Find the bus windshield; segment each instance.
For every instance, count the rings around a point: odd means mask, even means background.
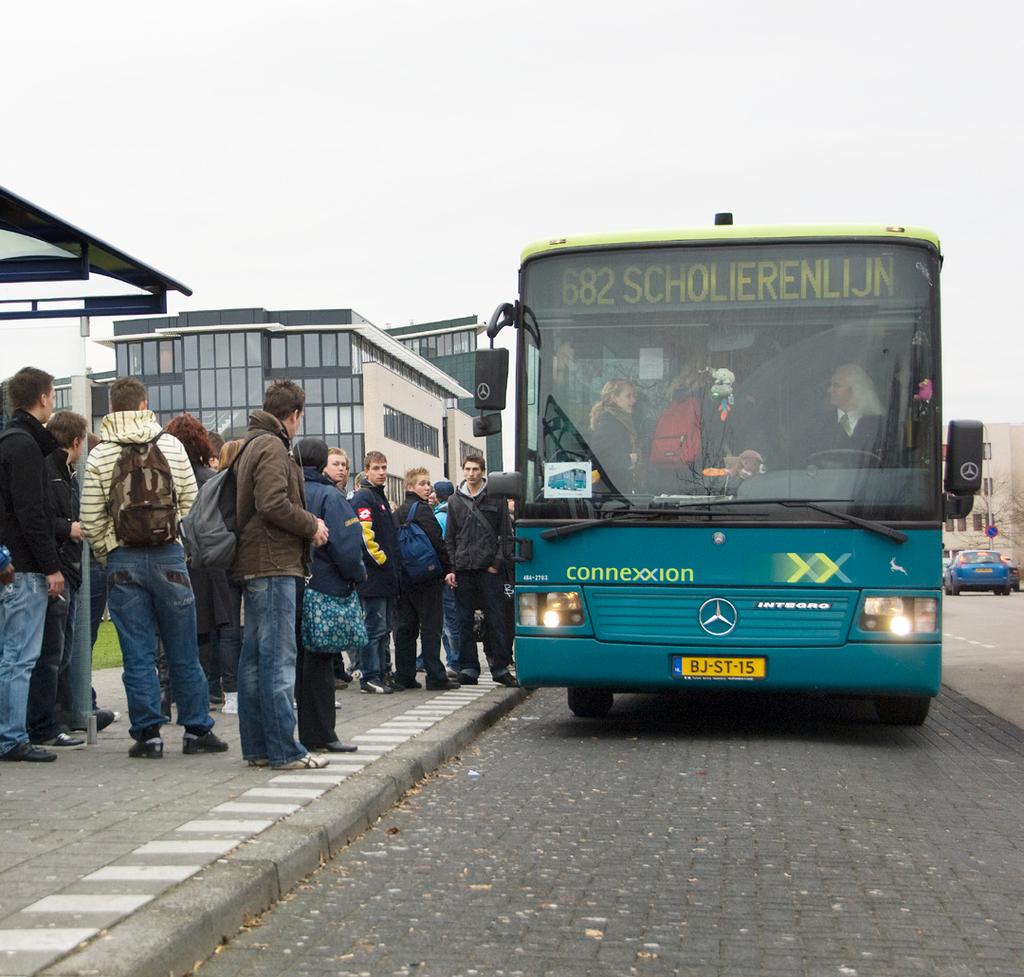
[[[808,518],[793,501],[813,501],[850,515],[893,521],[935,521],[939,510],[938,257],[931,248],[886,239],[626,248],[560,253],[533,258],[522,269],[522,296],[528,314],[535,318],[542,350],[524,330],[521,432],[526,480],[525,516],[535,518],[586,517],[611,509],[640,518],[663,518],[663,510],[721,507],[735,517],[790,521]]]

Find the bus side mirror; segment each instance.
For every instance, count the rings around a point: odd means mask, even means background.
[[[500,414],[482,415],[473,418],[473,433],[476,438],[487,437],[500,433],[502,429],[502,419]]]
[[[509,350],[505,348],[478,349],[476,353],[475,368],[474,404],[478,410],[503,410],[506,405],[506,392],[509,364]]]
[[[523,497],[523,479],[521,474],[517,472],[499,472],[488,475],[487,488],[488,494],[503,496],[520,501]]]
[[[947,431],[944,482],[944,491],[953,496],[973,496],[980,491],[982,482],[983,438],[983,426],[980,421],[966,420],[951,420],[948,425]]]

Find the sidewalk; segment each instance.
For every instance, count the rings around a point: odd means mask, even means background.
[[[100,703],[122,712],[122,719],[99,734],[98,744],[62,754],[51,764],[3,764],[0,770],[0,977],[24,977],[45,971],[46,975],[167,975],[187,972],[248,920],[260,913],[388,810],[401,795],[525,697],[523,689],[506,690],[481,677],[481,685],[450,692],[410,691],[390,696],[363,696],[356,685],[339,691],[338,734],[343,741],[359,743],[359,753],[334,755],[327,770],[282,772],[248,767],[241,758],[236,717],[215,714],[217,733],[232,745],[228,754],[185,756],[180,751],[180,727],[166,726],[163,761],[130,760],[127,715],[119,668],[94,673]]]

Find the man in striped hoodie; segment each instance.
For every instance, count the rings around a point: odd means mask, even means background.
[[[95,557],[107,567],[109,609],[118,634],[123,657],[123,675],[134,742],[128,755],[135,758],[160,759],[164,753],[160,727],[171,720],[161,712],[160,688],[156,668],[157,638],[163,642],[171,673],[179,725],[185,726],[183,753],[190,754],[226,751],[229,747],[212,732],[213,721],[209,714],[208,685],[198,659],[195,605],[182,546],[177,537],[177,522],[188,513],[198,493],[194,473],[183,445],[171,435],[162,432],[154,414],[148,408],[147,388],[135,378],[120,378],[110,388],[111,413],[104,417],[100,430],[101,442],[88,456],[81,505],[81,526]],[[169,467],[173,488],[174,512],[170,536],[157,538],[151,545],[132,545],[120,536],[110,505],[115,470],[126,446],[145,445],[153,441]],[[157,480],[151,470],[144,471],[147,483]]]

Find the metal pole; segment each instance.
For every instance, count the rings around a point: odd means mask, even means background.
[[[77,592],[74,646],[69,667],[69,682],[72,699],[71,708],[73,729],[86,729],[93,710],[91,681],[92,672],[90,557],[88,544],[83,541],[82,552],[82,582]],[[91,398],[87,376],[87,348],[90,332],[90,318],[84,315],[80,320],[81,351],[80,370],[81,382],[76,392],[74,376],[72,380],[73,407],[85,417],[91,430]],[[77,472],[79,493],[84,483],[87,448],[86,444],[78,461]]]

